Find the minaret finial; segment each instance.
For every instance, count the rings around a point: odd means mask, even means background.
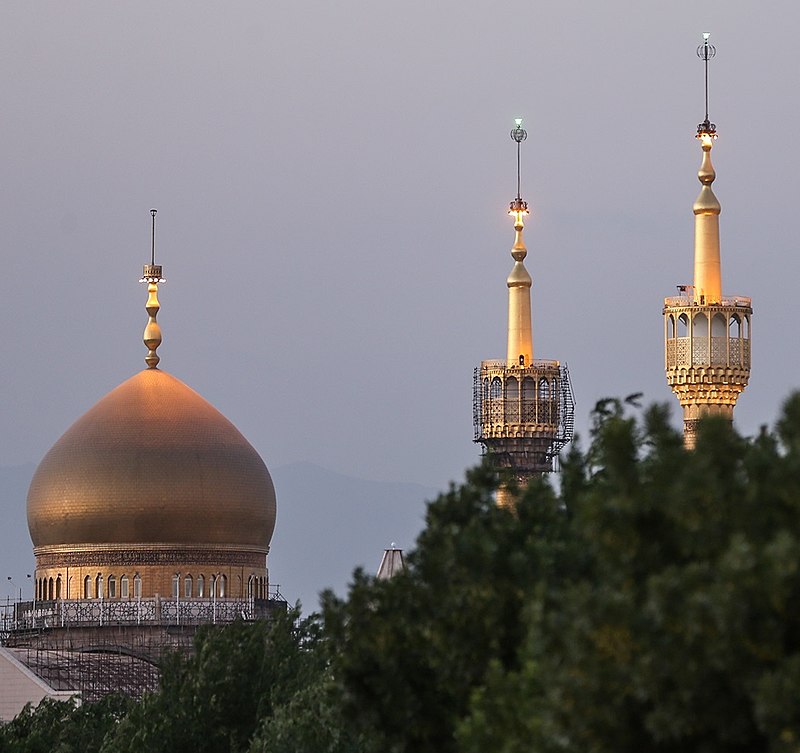
[[[714,46],[709,43],[710,32],[703,32],[703,43],[697,47],[697,54],[700,59],[704,61],[705,77],[705,120],[697,126],[697,138],[702,139],[704,136],[712,138],[716,138],[716,125],[710,122],[709,115],[709,87],[708,80],[709,60],[715,56],[716,50]]]
[[[162,341],[161,331],[156,319],[160,306],[157,295],[159,284],[167,281],[162,277],[162,265],[155,265],[155,220],[158,209],[151,209],[152,225],[151,250],[151,263],[144,265],[140,283],[148,283],[148,299],[146,305],[146,309],[149,318],[143,336],[143,341],[148,350],[145,360],[149,368],[157,368],[160,358],[156,352]]]
[[[509,214],[516,215],[516,220],[515,225],[522,225],[521,215],[528,214],[527,203],[521,199],[521,143],[527,139],[527,133],[522,126],[523,119],[519,117],[515,119],[515,126],[510,133],[511,139],[517,143],[517,192],[516,197],[510,204]]]

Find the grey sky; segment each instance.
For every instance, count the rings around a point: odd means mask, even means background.
[[[794,2],[707,2],[345,2],[5,3],[0,14],[0,209],[5,282],[0,465],[37,462],[70,423],[108,391],[143,366],[144,289],[136,282],[149,251],[149,208],[159,207],[157,254],[169,283],[161,289],[162,367],[198,390],[234,422],[272,467],[303,460],[361,478],[408,481],[441,488],[479,458],[471,439],[471,377],[474,364],[505,353],[506,287],[513,231],[505,210],[515,191],[512,117],[524,115],[523,194],[533,209],[526,231],[533,292],[535,356],[568,361],[577,395],[577,429],[585,434],[588,412],[598,398],[637,391],[678,408],[664,380],[661,302],[692,275],[692,215],[700,153],[692,132],[703,117],[702,66],[694,51],[703,30],[712,31],[711,116],[721,132],[714,154],[722,216],[723,291],[754,297],[753,372],[736,412],[736,424],[747,434],[772,421],[800,366],[793,330],[800,263],[795,247],[798,181],[796,34],[800,12]]]

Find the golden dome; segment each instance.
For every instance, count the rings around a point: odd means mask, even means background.
[[[150,545],[267,552],[275,524],[276,508],[274,488],[268,470],[259,455],[230,421],[192,389],[174,377],[153,367],[133,376],[105,396],[67,430],[39,464],[28,492],[27,511],[29,529],[35,550],[89,546]]]

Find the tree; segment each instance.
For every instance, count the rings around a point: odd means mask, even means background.
[[[326,657],[320,646],[322,640],[318,622],[314,618],[300,619],[297,613],[291,611],[266,622],[238,623],[222,628],[207,628],[197,635],[194,655],[188,658],[176,656],[162,668],[161,688],[132,709],[119,726],[117,734],[103,746],[104,753],[164,752],[211,753],[247,751],[258,726],[298,693],[315,684],[326,666]]]
[[[595,410],[592,443],[585,453],[576,445],[566,460],[558,494],[545,482],[535,481],[521,494],[515,514],[495,508],[491,500],[492,479],[485,469],[471,474],[466,485],[434,501],[407,574],[386,583],[358,575],[346,601],[327,598],[325,620],[339,655],[335,665],[348,717],[359,727],[380,736],[386,750],[423,752],[633,751],[726,753],[800,750],[800,505],[800,397],[790,399],[776,430],[745,442],[723,422],[708,419],[701,426],[695,451],[687,451],[660,405],[640,413],[619,401],[602,401]]]
[[[466,485],[452,489],[429,506],[425,528],[408,560],[409,571],[385,582],[357,574],[346,601],[328,595],[323,599],[326,629],[335,648],[334,672],[341,683],[346,716],[354,725],[381,740],[383,750],[445,753],[456,750],[455,728],[468,711],[472,691],[484,684],[488,669],[495,664],[509,671],[517,666],[519,648],[525,636],[524,607],[539,587],[544,590],[567,570],[580,567],[584,559],[564,532],[569,523],[553,490],[542,480],[532,483],[530,494],[536,497],[536,505],[521,504],[516,514],[495,505],[493,497],[496,480],[487,467],[470,472]]]
[[[45,699],[35,708],[28,704],[13,721],[0,726],[0,751],[18,753],[84,753],[88,751],[98,751],[106,736],[113,732],[120,720],[133,704],[129,699],[119,696],[109,696],[97,703],[78,705],[72,701],[60,701]]]

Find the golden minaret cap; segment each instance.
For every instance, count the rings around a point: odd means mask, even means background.
[[[524,265],[524,260],[527,255],[527,249],[524,242],[523,234],[524,224],[523,217],[529,213],[527,202],[521,198],[521,187],[520,154],[521,144],[527,137],[527,133],[522,127],[522,118],[517,118],[510,135],[517,145],[517,196],[510,204],[509,213],[514,219],[515,241],[511,251],[515,264],[507,280],[509,292],[507,361],[509,366],[529,365],[533,360],[532,328],[530,290],[532,285],[532,279]]]
[[[167,282],[162,276],[162,265],[155,265],[155,218],[157,213],[157,209],[151,209],[152,223],[151,250],[151,263],[143,266],[143,273],[139,283],[147,283],[148,289],[148,297],[146,305],[146,309],[149,318],[143,334],[143,341],[148,350],[145,360],[149,368],[156,369],[160,359],[156,351],[162,342],[162,334],[157,320],[157,316],[160,306],[158,299],[158,284]]]

